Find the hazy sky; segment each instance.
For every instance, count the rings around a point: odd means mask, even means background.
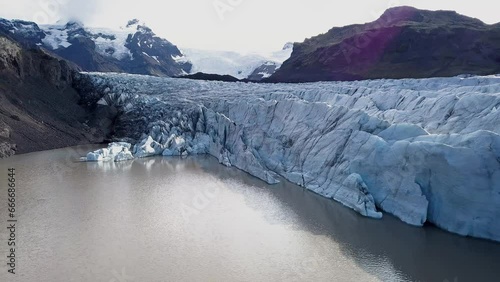
[[[17,18],[44,23],[53,23],[59,20],[77,19],[90,26],[108,27],[112,28],[124,25],[129,19],[138,18],[149,26],[159,35],[182,47],[222,50],[249,51],[279,50],[287,42],[296,42],[327,31],[333,27],[356,23],[363,23],[375,20],[385,9],[395,6],[407,5],[432,10],[454,10],[462,14],[478,18],[489,24],[500,22],[500,14],[494,1],[488,0],[463,1],[451,0],[349,0],[345,1],[321,0],[151,0],[0,0],[0,16],[8,19]]]

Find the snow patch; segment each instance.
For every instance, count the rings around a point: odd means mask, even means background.
[[[68,42],[68,34],[66,29],[64,29],[64,26],[57,26],[53,25],[55,26],[41,26],[41,29],[45,31],[46,36],[42,40],[43,43],[48,46],[53,50],[56,50],[62,47],[63,48],[67,48],[72,45],[72,44]]]
[[[99,54],[117,59],[117,60],[132,59],[132,55],[130,50],[126,46],[128,36],[135,33],[132,29],[127,29],[113,30],[101,28],[87,28],[85,29],[96,37],[94,40],[96,44],[96,50]]]
[[[267,78],[271,76],[272,74],[264,72],[260,72],[257,74],[262,75],[263,78]]]

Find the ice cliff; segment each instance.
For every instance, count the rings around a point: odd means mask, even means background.
[[[298,84],[254,84],[211,82],[112,74],[81,74],[77,80],[82,84],[92,85],[94,90],[86,95],[87,102],[102,107],[115,107],[119,113],[113,126],[116,140],[134,143],[131,152],[137,157],[160,155],[168,156],[207,153],[218,158],[222,164],[236,167],[270,183],[276,183],[280,176],[326,197],[334,199],[366,216],[380,218],[383,212],[392,214],[409,224],[419,226],[429,222],[454,233],[500,241],[500,76],[394,80],[384,80]]]

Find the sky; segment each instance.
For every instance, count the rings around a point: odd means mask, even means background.
[[[301,42],[305,39],[326,32],[333,27],[373,21],[379,17],[387,8],[404,5],[431,10],[454,10],[462,14],[480,19],[489,24],[500,22],[500,15],[491,0],[460,1],[450,0],[352,0],[345,1],[325,0],[100,0],[0,0],[0,17],[11,19],[22,19],[43,24],[52,24],[59,21],[78,20],[89,26],[115,28],[125,25],[128,20],[137,18],[151,27],[156,34],[167,39],[182,48],[236,51],[240,52],[280,50],[288,42]]]

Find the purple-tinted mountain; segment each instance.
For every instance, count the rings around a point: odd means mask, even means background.
[[[332,28],[328,32],[295,44],[292,55],[268,81],[275,82],[299,82],[388,78],[412,78],[445,77],[468,74],[486,75],[500,73],[500,24],[488,25],[479,20],[448,11],[432,11],[420,10],[410,7],[398,7],[387,10],[378,20],[371,23]]]

